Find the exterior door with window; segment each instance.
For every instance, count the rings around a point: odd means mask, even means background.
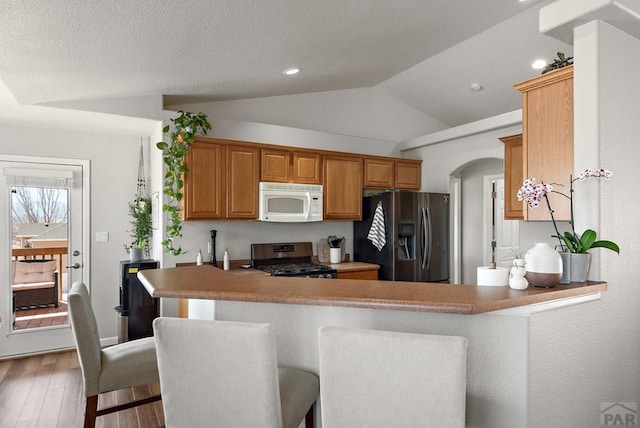
[[[0,216],[0,261],[1,270],[0,291],[0,357],[11,356],[74,347],[74,342],[68,319],[67,294],[71,284],[75,281],[86,281],[88,274],[88,235],[86,229],[88,214],[88,192],[89,162],[81,160],[53,159],[0,155],[0,211],[7,214]]]

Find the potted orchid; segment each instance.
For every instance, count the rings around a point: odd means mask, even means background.
[[[562,251],[568,251],[574,260],[573,254],[586,254],[585,261],[584,275],[571,274],[571,281],[583,282],[586,280],[590,259],[588,251],[592,248],[606,248],[619,254],[619,246],[610,240],[597,240],[597,233],[592,229],[585,230],[582,234],[578,234],[575,229],[573,197],[574,193],[574,183],[578,180],[585,180],[591,178],[603,179],[607,180],[611,178],[613,172],[603,169],[591,170],[587,169],[579,173],[578,177],[570,176],[570,188],[569,195],[554,189],[553,184],[537,183],[535,178],[526,179],[517,194],[518,201],[524,201],[532,208],[538,207],[541,201],[545,200],[556,234],[551,236],[558,239]],[[557,226],[553,210],[547,197],[548,193],[556,193],[570,200],[570,222],[571,230],[561,234]],[[574,270],[573,265],[570,270]]]

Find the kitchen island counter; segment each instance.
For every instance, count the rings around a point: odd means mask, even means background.
[[[260,275],[241,275],[206,265],[139,271],[138,276],[152,297],[200,299],[228,301],[327,306],[458,314],[477,314],[530,305],[597,294],[607,289],[606,282],[573,283],[548,289],[530,287],[525,290],[514,290],[507,287],[480,287],[473,285],[430,283],[398,282],[371,280],[310,279],[306,278],[275,277]]]

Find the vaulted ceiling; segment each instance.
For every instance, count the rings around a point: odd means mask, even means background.
[[[421,0],[167,0],[160,2],[129,0],[90,2],[83,0],[4,0],[0,5],[0,78],[20,104],[38,104],[162,94],[169,105],[197,101],[221,101],[370,87],[375,87],[447,125],[457,125],[519,108],[520,96],[510,85],[539,73],[529,67],[534,58],[545,58],[549,63],[560,49],[570,54],[570,46],[537,32],[538,9],[545,1],[490,0],[484,1]],[[283,76],[282,70],[295,65],[303,70],[294,77]],[[471,83],[479,83],[484,89],[476,93],[470,90]]]

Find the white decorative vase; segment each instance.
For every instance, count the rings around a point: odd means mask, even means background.
[[[570,253],[570,281],[584,283],[587,279],[590,265],[591,253]]]
[[[526,272],[525,278],[535,287],[554,287],[561,281],[563,269],[561,255],[547,243],[537,243],[525,254]]]
[[[524,259],[516,259],[510,271],[508,283],[510,288],[518,290],[525,290],[528,286],[528,282],[525,277],[526,273],[526,269],[524,266]],[[516,261],[522,262],[518,264]]]

